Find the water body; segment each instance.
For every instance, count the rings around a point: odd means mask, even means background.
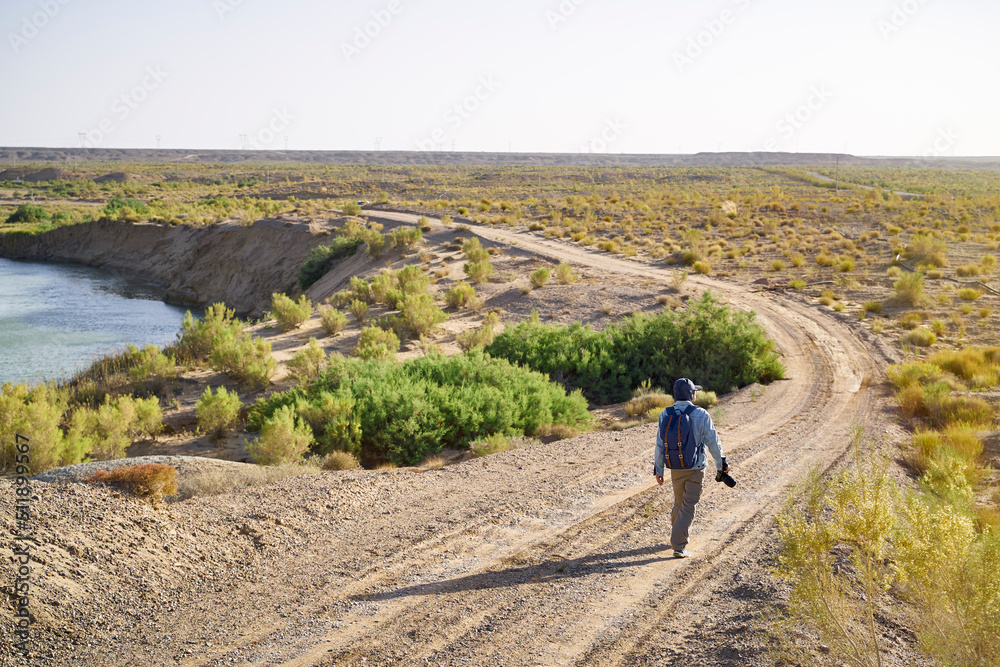
[[[101,356],[125,349],[128,343],[165,345],[175,340],[186,309],[164,304],[162,292],[142,282],[116,276],[97,268],[73,265],[24,262],[0,259],[0,383],[25,381],[31,383],[49,380],[66,380]]]

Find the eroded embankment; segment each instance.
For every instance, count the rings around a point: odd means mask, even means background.
[[[230,223],[222,223],[201,227],[102,220],[65,227],[32,236],[17,234],[0,235],[0,256],[12,259],[81,263],[148,280],[166,290],[168,301],[185,305],[203,306],[222,301],[242,315],[257,314],[269,307],[271,293],[295,290],[298,270],[313,247],[329,241],[327,224],[268,218],[247,226]]]

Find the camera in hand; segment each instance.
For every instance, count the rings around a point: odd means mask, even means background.
[[[735,487],[737,483],[729,473],[722,470],[717,470],[716,479],[717,482],[724,482],[727,486],[731,488]],[[728,465],[725,458],[722,459],[723,467],[727,469]]]

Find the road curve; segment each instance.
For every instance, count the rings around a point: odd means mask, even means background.
[[[774,293],[752,292],[744,285],[694,276],[690,282],[716,291],[737,308],[752,309],[783,352],[789,377],[762,390],[744,391],[729,399],[719,432],[740,484],[733,490],[708,480],[691,540],[692,560],[674,560],[667,546],[670,498],[651,481],[652,424],[617,433],[593,433],[551,444],[478,459],[436,471],[360,471],[292,479],[262,490],[172,505],[170,519],[200,539],[203,552],[239,542],[246,545],[238,567],[212,567],[173,555],[183,572],[169,590],[144,593],[95,570],[95,587],[107,586],[106,604],[128,605],[134,621],[87,621],[93,635],[70,652],[52,651],[48,664],[128,665],[141,664],[296,666],[319,665],[628,665],[669,663],[669,655],[650,652],[666,631],[676,651],[700,641],[693,604],[709,604],[768,537],[787,490],[812,467],[827,468],[847,453],[855,427],[874,418],[871,382],[880,376],[880,360],[841,322],[820,309]],[[623,277],[670,279],[666,270],[523,232],[470,225],[475,234],[543,256]],[[374,216],[414,224],[416,215],[379,212]],[[710,664],[744,665],[736,650]],[[94,616],[99,600],[79,610]]]

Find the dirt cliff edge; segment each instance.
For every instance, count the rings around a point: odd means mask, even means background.
[[[166,290],[168,301],[185,305],[203,306],[222,301],[242,315],[256,315],[268,309],[272,292],[290,292],[297,289],[297,272],[313,247],[329,241],[329,230],[321,223],[309,223],[303,220],[267,218],[248,225],[221,223],[201,227],[147,223],[131,223],[105,219],[61,228],[32,236],[17,234],[0,235],[0,256],[12,259],[78,263],[99,267],[148,280]]]

